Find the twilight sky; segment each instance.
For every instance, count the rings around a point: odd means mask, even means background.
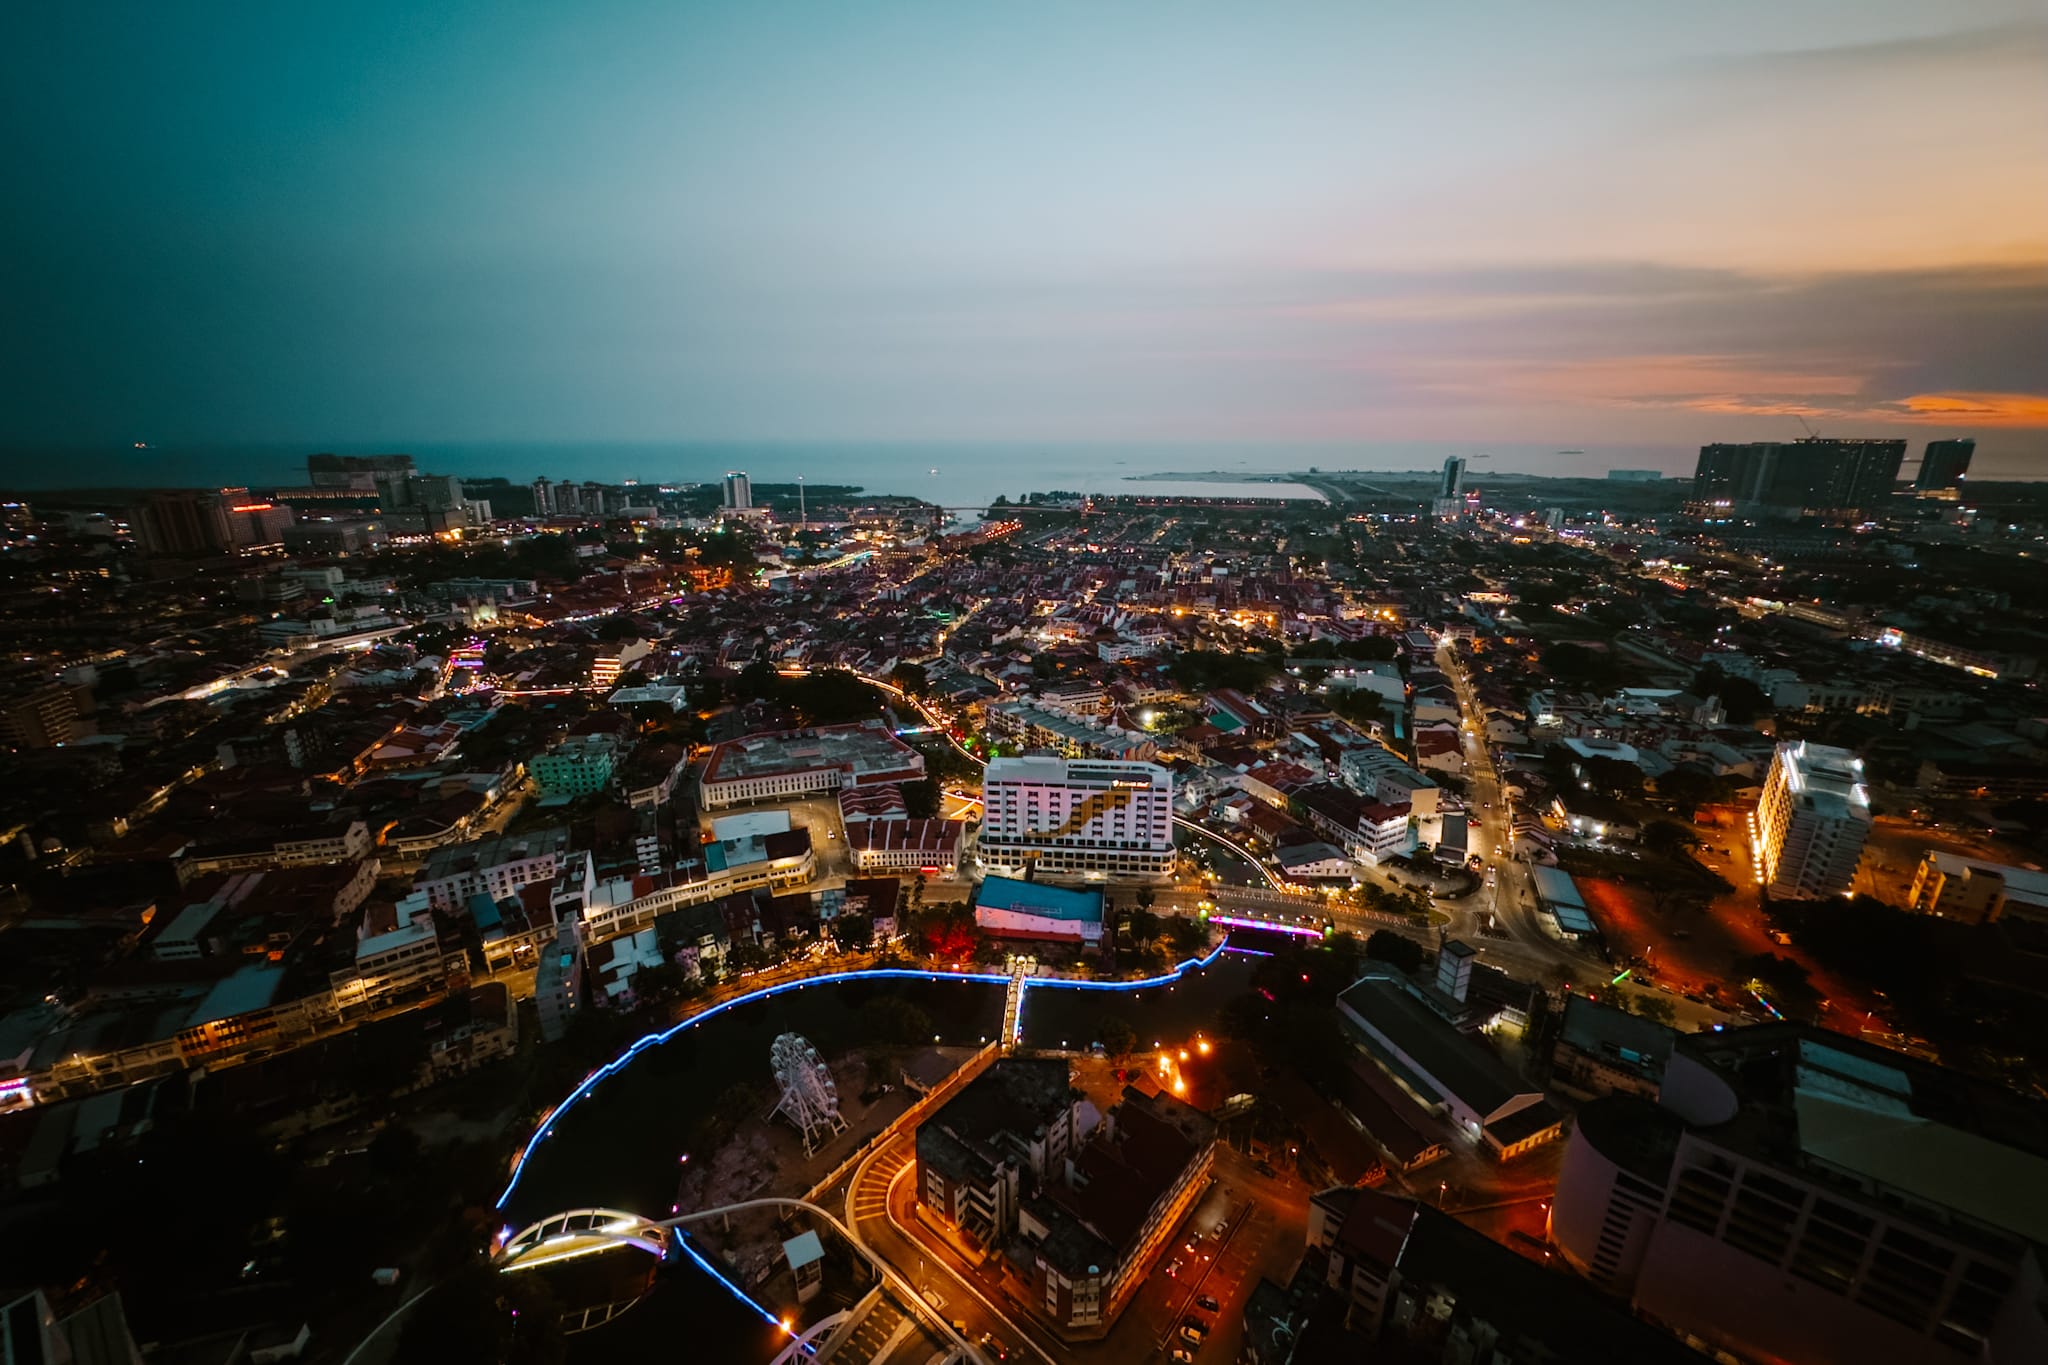
[[[1725,0],[1709,5],[1562,0],[1552,4],[904,2],[252,3],[79,3],[11,7],[0,63],[0,446],[291,441],[326,444],[525,439],[1453,440],[1672,444],[1796,435],[1802,413],[1833,434],[1972,435],[2048,466],[2048,25],[2038,0]]]

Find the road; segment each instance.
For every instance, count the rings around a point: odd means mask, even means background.
[[[869,1249],[887,1260],[972,1341],[985,1335],[1012,1360],[1119,1362],[1163,1357],[1173,1345],[1187,1345],[1176,1336],[1179,1323],[1190,1314],[1211,1328],[1197,1358],[1228,1361],[1237,1358],[1243,1306],[1261,1277],[1285,1281],[1300,1257],[1305,1235],[1309,1189],[1297,1180],[1261,1177],[1246,1155],[1219,1145],[1213,1185],[1194,1205],[1148,1277],[1103,1339],[1067,1343],[1038,1321],[1020,1301],[1028,1288],[1020,1278],[972,1264],[918,1216],[915,1206],[914,1136],[906,1133],[870,1155],[854,1175],[848,1190],[847,1223]],[[1202,1297],[1217,1302],[1214,1311],[1197,1306]]]
[[[1049,1365],[1062,1357],[1060,1343],[1030,1323],[1021,1310],[1003,1296],[999,1276],[969,1268],[916,1220],[914,1208],[914,1132],[904,1132],[876,1149],[856,1170],[847,1193],[847,1224],[864,1245],[891,1265],[937,1311],[970,1341],[989,1340],[991,1359],[1006,1351],[1010,1359],[1034,1358]]]
[[[1529,869],[1515,857],[1511,804],[1503,791],[1486,737],[1484,712],[1466,672],[1448,643],[1439,648],[1437,662],[1452,682],[1460,705],[1465,748],[1470,852],[1480,855],[1491,871],[1486,888],[1470,900],[1468,922],[1454,924],[1459,935],[1476,944],[1502,942],[1482,933],[1482,912],[1529,955],[1556,964],[1595,970],[1593,958],[1559,939],[1542,924]]]

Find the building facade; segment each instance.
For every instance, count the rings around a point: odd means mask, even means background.
[[[1927,850],[1917,868],[1907,907],[1915,911],[1976,924],[1988,923],[2007,917],[2048,920],[2048,873],[1973,859],[1937,850]]]
[[[1689,507],[1696,514],[1718,519],[1749,514],[1788,517],[1810,514],[1832,517],[1867,516],[1882,508],[1892,493],[1905,454],[1904,439],[1847,439],[1811,437],[1795,441],[1707,445],[1700,449]]]
[[[602,734],[570,736],[528,764],[529,773],[544,794],[577,797],[603,792],[610,783],[619,757],[619,742],[614,736]]]
[[[1063,1178],[1067,1161],[1086,1135],[1082,1095],[1071,1086],[1068,1062],[1062,1058],[1003,1057],[920,1123],[915,1138],[917,1200],[939,1215],[954,1235],[974,1246],[997,1245],[1017,1231],[1021,1199],[1049,1179]]]
[[[563,827],[514,836],[501,836],[435,850],[415,880],[415,889],[425,893],[434,909],[454,910],[468,903],[470,897],[482,891],[496,901],[512,896],[522,887],[537,882],[552,881],[568,862],[569,831]],[[589,854],[578,855],[587,863]]]
[[[1914,485],[1917,494],[1930,495],[1959,489],[1964,482],[1974,454],[1975,440],[1968,438],[1928,441]]]
[[[1086,1329],[1110,1322],[1130,1300],[1169,1244],[1175,1228],[1206,1189],[1214,1161],[1215,1124],[1205,1115],[1167,1094],[1146,1094],[1127,1086],[1119,1103],[1067,1165],[1063,1179],[1050,1181],[1020,1209],[1019,1230],[1031,1253],[1030,1274],[1038,1308],[1061,1328]]]
[[[1621,1095],[1586,1104],[1565,1153],[1552,1210],[1551,1239],[1568,1265],[1705,1350],[1747,1360],[1880,1360],[1907,1365],[2048,1360],[2040,1248],[2048,1231],[2048,1117],[2039,1102],[1856,1039],[1793,1024],[1682,1038],[1670,1059],[1657,1104]]]
[[[1042,875],[1088,878],[1170,877],[1174,859],[1172,831],[1172,774],[1162,766],[1145,762],[1074,761],[1047,757],[997,758],[988,764],[983,783],[984,821],[980,835],[980,856],[987,869],[1001,876],[1022,876],[1033,870]]]
[[[1801,741],[1778,745],[1756,815],[1756,863],[1769,895],[1783,899],[1825,899],[1849,891],[1873,820],[1861,761],[1845,750]]]
[[[703,808],[713,810],[755,802],[800,800],[849,788],[923,779],[925,772],[924,756],[895,736],[882,721],[872,720],[855,724],[749,735],[719,745],[707,761],[699,782]]]

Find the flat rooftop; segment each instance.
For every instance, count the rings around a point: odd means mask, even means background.
[[[1958,877],[1967,874],[1996,876],[2002,882],[2008,900],[2048,908],[2048,873],[1963,856],[1938,850],[1929,850],[1927,856],[1945,876]]]
[[[1846,749],[1803,742],[1779,746],[1778,754],[1785,766],[1789,791],[1801,807],[1837,817],[1869,821],[1871,815],[1862,762]]]
[[[1109,786],[1117,783],[1141,785],[1165,789],[1170,781],[1171,772],[1157,764],[1138,760],[1068,759],[1046,756],[992,758],[986,768],[984,786],[1004,781],[1076,786]]]
[[[1075,1101],[1068,1063],[1064,1058],[1000,1058],[924,1121],[966,1138],[983,1141],[1001,1132],[1028,1138],[1044,1129]]]
[[[1944,1210],[1959,1220],[2048,1244],[2048,1104],[1998,1084],[1822,1029],[1787,1023],[1760,1025],[1719,1034],[1685,1035],[1675,1046],[1718,1074],[1739,1102],[1734,1118],[1699,1130],[1716,1141],[1790,1166],[1830,1168],[1906,1198],[1886,1200],[1940,1223]]]
[[[476,841],[437,849],[429,857],[416,878],[420,882],[436,880],[469,871],[547,856],[559,856],[569,848],[571,833],[567,827],[556,827],[513,835],[499,835]]]
[[[1100,923],[1103,916],[1103,897],[1099,891],[1075,890],[1022,879],[987,877],[983,882],[975,898],[976,908],[1036,915],[1048,918]]]
[[[849,725],[761,733],[739,737],[719,745],[705,766],[703,781],[709,784],[836,768],[848,774],[856,784],[880,777],[922,773],[923,757],[878,719]]]
[[[1476,1114],[1490,1115],[1516,1096],[1536,1090],[1485,1049],[1430,1010],[1398,980],[1372,974],[1339,994],[1340,1010],[1387,1039],[1427,1072],[1427,1079],[1450,1092]],[[1383,1053],[1377,1041],[1367,1041],[1376,1054]]]

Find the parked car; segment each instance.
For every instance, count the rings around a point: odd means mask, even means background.
[[[1196,1302],[1197,1307],[1212,1313],[1219,1311],[1220,1306],[1217,1300],[1206,1294],[1197,1297]]]

